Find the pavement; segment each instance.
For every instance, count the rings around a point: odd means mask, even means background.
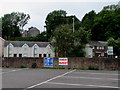
[[[38,69],[24,68],[2,68],[2,72],[0,74],[2,74],[2,86],[3,90],[5,90],[7,88],[16,88],[20,90],[32,90],[36,88],[106,88],[106,89],[107,90],[107,88],[112,88],[113,89],[118,90],[119,87],[118,84],[119,81],[118,74],[119,76],[118,71],[114,71],[96,70],[77,70],[59,69],[44,69],[36,68]]]

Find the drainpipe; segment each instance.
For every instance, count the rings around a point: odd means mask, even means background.
[[[35,45],[34,48],[34,52],[33,50],[34,54],[34,58],[35,56]]]
[[[9,43],[8,45],[8,58],[9,56]]]

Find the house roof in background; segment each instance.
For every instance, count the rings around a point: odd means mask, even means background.
[[[107,46],[107,42],[105,41],[89,41],[89,44],[92,46]]]
[[[48,46],[49,42],[39,42],[27,41],[5,41],[4,47],[5,46],[6,48],[7,45],[11,43],[14,47],[21,47],[25,44],[26,44],[30,47],[34,46],[36,44],[40,47],[44,47]]]

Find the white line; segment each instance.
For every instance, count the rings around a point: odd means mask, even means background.
[[[58,78],[68,74],[74,72],[76,70],[72,70],[72,71],[67,72],[61,75],[57,76],[45,81],[32,86],[25,88],[27,89],[22,89],[25,90],[36,87],[37,86],[39,86],[50,81]]]
[[[13,70],[6,72],[2,72],[2,74],[14,72],[22,70],[25,70],[23,69],[16,69],[18,70]],[[27,69],[29,68],[24,68]]]
[[[65,83],[61,83],[51,82],[47,82],[47,84],[53,84],[62,85],[66,85],[79,86],[86,86],[93,87],[97,87],[110,88],[118,88],[120,87],[111,86],[107,86],[95,85],[89,85],[79,84],[75,84]]]
[[[84,72],[73,72],[76,73],[82,73],[93,74],[99,74],[110,75],[120,75],[120,74],[116,74],[106,73],[96,73]]]
[[[105,80],[120,80],[120,79],[108,78],[97,78],[85,77],[78,77],[68,76],[64,76],[61,78],[79,78],[88,79],[92,79]]]

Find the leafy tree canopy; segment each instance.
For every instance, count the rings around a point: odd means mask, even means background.
[[[111,37],[116,38],[114,39],[118,39],[120,34],[120,8],[117,7],[117,5],[110,5],[112,6],[108,6],[104,7],[104,9],[98,13],[94,19],[94,22],[91,30],[92,36],[92,40],[101,40],[105,41]],[[95,37],[96,36],[98,37]]]
[[[46,23],[46,26],[48,39],[52,37],[53,35],[54,30],[59,26],[63,24],[72,24],[73,23],[73,19],[74,17],[74,21],[76,24],[75,23],[76,27],[75,25],[76,28],[74,29],[78,29],[80,25],[80,23],[79,19],[78,19],[74,16],[65,16],[67,15],[66,11],[62,10],[55,10],[51,12],[47,15],[45,23]]]
[[[2,18],[2,34],[3,38],[8,40],[9,39],[13,37],[17,37],[21,36],[21,31],[22,33],[23,28],[28,22],[28,21],[30,18],[31,17],[27,14],[22,13],[18,12],[13,12],[9,14],[5,14]]]
[[[55,48],[56,56],[63,57],[73,57],[78,56],[76,57],[84,56],[84,53],[83,48],[85,44],[86,44],[89,39],[89,32],[84,30],[82,27],[81,29],[74,31],[76,32],[73,32],[72,27],[71,25],[65,24],[66,25],[61,25],[55,29],[54,33],[53,33],[54,35],[51,39],[51,43]]]

